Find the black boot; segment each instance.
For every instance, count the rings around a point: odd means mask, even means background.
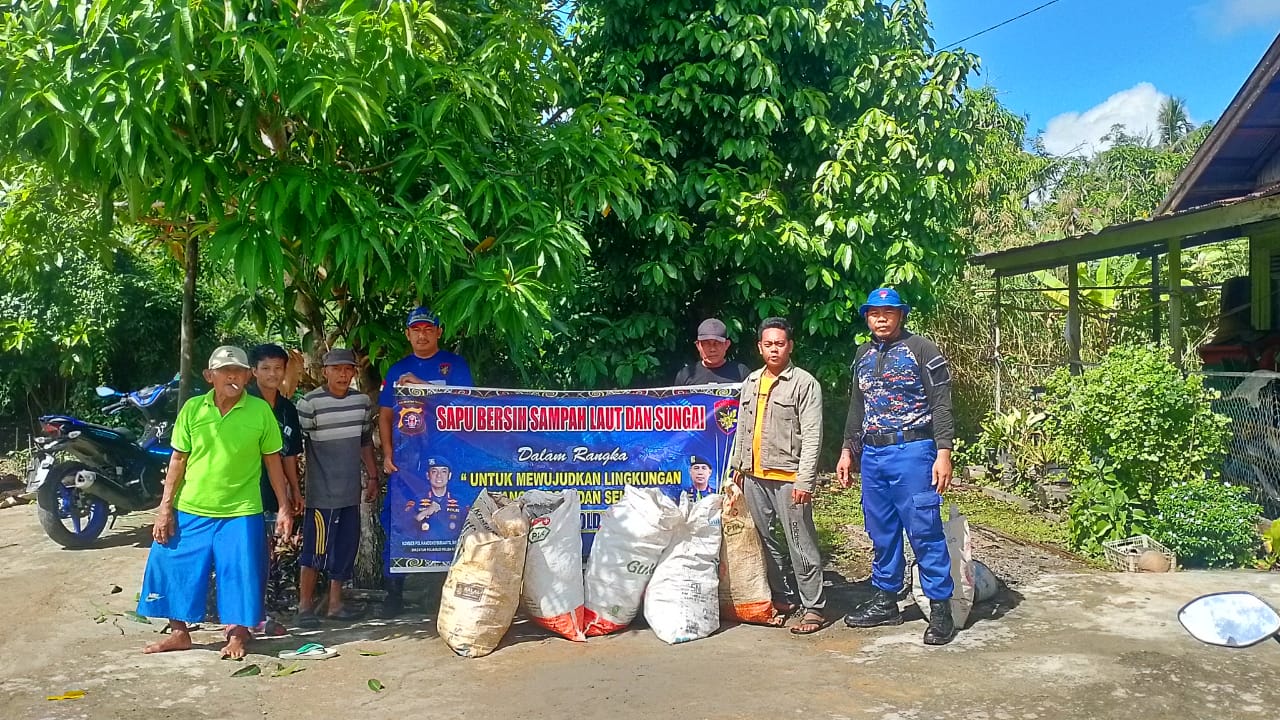
[[[952,616],[950,600],[931,600],[929,624],[924,634],[923,640],[926,645],[944,645],[952,641],[956,634],[956,627]]]
[[[386,582],[387,590],[387,595],[382,605],[378,614],[380,618],[387,619],[396,617],[402,613],[404,608],[403,600],[404,578],[388,578]]]
[[[899,611],[895,594],[877,589],[875,596],[870,600],[855,608],[853,612],[845,616],[844,620],[847,626],[857,628],[868,628],[882,626],[902,624],[903,620]]]

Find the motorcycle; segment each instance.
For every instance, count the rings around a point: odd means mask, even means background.
[[[1280,639],[1280,613],[1259,597],[1250,593],[1241,591],[1232,591],[1202,596],[1190,602],[1179,611],[1178,618],[1185,630],[1199,641],[1213,645],[1231,648],[1242,648],[1251,646],[1271,638]]]
[[[64,414],[40,417],[43,435],[35,439],[28,470],[28,492],[35,492],[39,520],[47,535],[61,546],[75,549],[89,547],[119,515],[157,507],[162,496],[164,478],[172,451],[169,442],[174,414],[171,410],[178,393],[178,377],[165,384],[149,386],[126,394],[105,386],[96,388],[97,396],[110,403],[103,412],[113,416],[131,409],[141,413],[145,428],[141,437],[129,429],[94,424]],[[58,462],[58,457],[70,455],[74,460]]]

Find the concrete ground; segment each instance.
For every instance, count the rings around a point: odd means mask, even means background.
[[[450,718],[762,718],[1034,720],[1274,717],[1280,702],[1280,644],[1269,642],[1241,651],[1202,646],[1183,631],[1174,616],[1181,605],[1201,593],[1246,588],[1280,605],[1280,576],[1252,572],[1127,575],[1097,573],[1048,575],[1006,594],[951,645],[941,649],[921,646],[922,620],[887,629],[856,631],[838,625],[804,639],[770,628],[728,626],[710,639],[668,647],[643,628],[579,645],[521,629],[490,657],[468,661],[455,657],[422,618],[389,624],[367,622],[306,636],[339,649],[341,657],[309,663],[301,674],[271,678],[275,652],[305,643],[296,636],[258,643],[250,660],[265,668],[261,677],[231,678],[242,664],[218,660],[219,633],[198,633],[198,650],[145,657],[140,648],[161,630],[114,614],[133,608],[150,539],[146,514],[124,518],[98,549],[65,552],[44,537],[30,506],[0,511],[0,595],[9,614],[0,635],[0,718],[394,718],[414,716],[442,720]],[[833,593],[833,611],[841,612],[868,591],[859,584],[839,584]],[[50,701],[45,697],[83,689],[83,699]],[[379,694],[368,689],[370,678],[386,686]]]

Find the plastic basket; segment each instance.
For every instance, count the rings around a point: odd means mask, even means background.
[[[1115,569],[1124,572],[1139,572],[1138,560],[1142,553],[1149,550],[1154,550],[1159,552],[1169,560],[1170,572],[1177,569],[1177,559],[1175,554],[1167,548],[1147,535],[1140,535],[1121,540],[1105,541],[1103,544],[1106,561]]]

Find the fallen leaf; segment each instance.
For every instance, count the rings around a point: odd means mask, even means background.
[[[94,619],[94,623],[100,624],[105,623],[107,619],[106,615],[100,612]]]
[[[134,622],[145,624],[152,624],[151,620],[144,616],[139,615],[137,612],[130,610],[126,610],[123,614],[125,617]]]
[[[272,677],[280,677],[287,676],[304,671],[306,668],[297,662],[287,667],[278,667],[276,671],[272,673]]]
[[[86,694],[86,692],[82,690],[72,690],[56,696],[47,696],[47,701],[75,700],[83,698]]]
[[[387,653],[384,651],[360,651],[358,655],[373,657],[385,655]]]
[[[122,592],[122,588],[117,585],[113,585],[110,590],[110,594],[117,594]]]
[[[383,684],[379,680],[375,679],[369,679],[367,684],[370,690],[374,692],[381,692],[384,688]]]
[[[244,677],[260,675],[262,670],[258,664],[252,664],[239,669],[232,674],[231,677]]]

